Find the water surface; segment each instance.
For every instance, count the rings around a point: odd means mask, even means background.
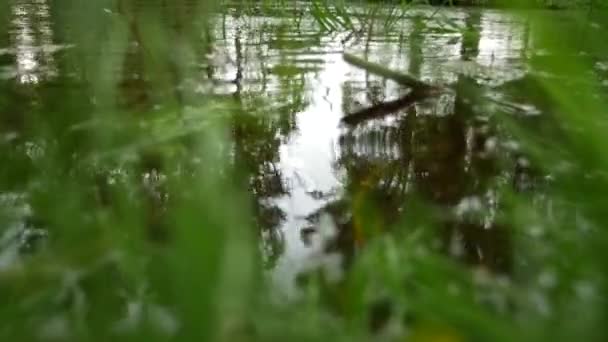
[[[416,8],[388,29],[380,25],[355,32],[344,29],[324,31],[306,11],[306,4],[298,3],[273,15],[231,7],[216,16],[206,36],[211,43],[196,55],[197,72],[171,84],[169,91],[150,91],[154,85],[145,73],[146,41],[135,34],[127,34],[126,45],[118,42],[103,54],[121,61],[105,72],[109,79],[120,79],[119,105],[137,112],[161,108],[163,96],[172,91],[201,103],[210,99],[229,99],[241,109],[230,121],[234,162],[247,172],[261,238],[261,246],[270,277],[283,288],[291,289],[298,274],[319,262],[346,265],[366,243],[372,231],[390,230],[404,218],[414,197],[435,205],[441,213],[436,245],[456,258],[508,274],[513,264],[509,229],[496,221],[501,202],[498,189],[506,186],[521,191],[530,189],[529,162],[517,153],[517,143],[504,134],[495,113],[532,118],[544,115],[543,103],[533,95],[517,93],[533,71],[526,61],[544,52],[530,38],[531,25],[523,16],[503,11],[475,9],[443,9],[429,20],[435,10]],[[49,0],[12,0],[9,6],[8,33],[0,39],[0,87],[7,96],[2,96],[2,141],[24,148],[32,159],[45,148],[33,136],[20,136],[28,123],[20,113],[57,94],[78,94],[77,88],[87,85],[70,61],[79,43],[58,26],[59,17]],[[446,88],[441,94],[424,100],[394,105],[412,90],[344,62],[344,51]],[[343,118],[365,110],[374,114],[354,124],[345,124]],[[95,15],[111,22],[119,13],[113,8],[98,9]],[[15,260],[15,249],[5,249],[0,256],[0,267]],[[2,241],[14,239],[16,232],[28,225],[10,228]],[[54,109],[49,115],[62,115],[61,101]],[[1,189],[4,198],[22,198]],[[322,256],[338,251],[338,258],[328,259]],[[597,61],[599,70],[608,65],[607,61]],[[91,51],[76,58],[88,58],[97,52]],[[138,7],[151,10],[143,1]],[[95,105],[99,99],[86,99]]]

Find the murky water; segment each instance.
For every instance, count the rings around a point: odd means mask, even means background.
[[[250,191],[255,195],[264,255],[272,278],[284,288],[291,288],[298,274],[320,260],[327,249],[340,251],[341,262],[347,262],[363,247],[370,233],[362,226],[384,231],[402,220],[415,193],[436,206],[444,213],[443,228],[436,241],[449,253],[468,262],[483,264],[500,272],[509,272],[512,263],[508,229],[495,222],[500,202],[496,189],[505,185],[524,190],[529,185],[528,162],[516,154],[517,143],[502,136],[487,106],[496,106],[504,113],[533,117],[543,113],[535,98],[514,97],[513,92],[529,71],[525,60],[537,52],[530,38],[530,26],[522,17],[495,10],[445,9],[429,21],[430,11],[417,8],[387,31],[380,26],[354,33],[346,30],[323,32],[312,17],[302,16],[298,20],[277,16],[245,15],[228,8],[209,33],[214,44],[198,58],[200,74],[190,75],[179,86],[200,97],[233,98],[246,114],[235,117],[232,126],[236,160],[250,172]],[[36,102],[41,89],[72,87],[73,72],[63,59],[75,45],[54,31],[51,0],[11,1],[7,37],[0,41],[0,85],[10,95],[2,111],[15,111],[25,102]],[[447,89],[439,95],[420,101],[403,101],[410,89],[351,65],[342,59],[345,51]],[[122,69],[125,103],[136,107],[146,96],[138,62],[142,57],[140,42],[131,37],[133,62]],[[19,133],[7,128],[0,139],[10,141]],[[330,248],[320,242],[325,235],[333,235]],[[355,124],[343,122],[344,117],[362,116]],[[109,9],[100,11],[99,16],[116,15]]]

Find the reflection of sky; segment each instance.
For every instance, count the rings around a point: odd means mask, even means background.
[[[46,0],[27,1],[17,1],[12,7],[12,18],[10,35],[14,48],[14,52],[16,63],[14,73],[15,78],[21,83],[39,83],[41,79],[55,75],[56,72],[53,54],[56,48],[53,44],[53,33],[50,26],[50,15],[49,6]]]
[[[306,227],[307,223],[305,217],[320,209],[324,203],[313,198],[309,192],[313,191],[330,192],[339,187],[340,183],[333,167],[336,157],[340,127],[342,100],[342,84],[348,71],[349,67],[338,53],[326,56],[326,66],[312,82],[315,90],[311,104],[308,108],[297,116],[298,130],[296,136],[280,148],[280,167],[284,175],[290,182],[292,192],[283,198],[278,200],[279,206],[288,214],[283,226],[286,239],[286,248],[285,253],[277,265],[275,272],[275,279],[279,282],[284,282],[281,287],[289,287],[291,282],[304,265],[303,261],[315,251],[304,246],[300,236],[299,229]]]
[[[489,65],[496,62],[501,63],[521,57],[522,51],[525,47],[525,27],[517,23],[516,19],[503,12],[493,12],[489,11],[483,13],[481,24],[482,30],[479,45],[479,54],[477,59],[480,64]]]
[[[524,54],[527,45],[525,27],[522,22],[518,22],[515,17],[503,12],[498,12],[488,11],[483,13],[481,24],[481,35],[479,43],[479,53],[477,57],[476,62],[482,66],[489,67],[488,73],[502,82],[514,79],[523,76],[524,70],[523,64],[521,59]]]

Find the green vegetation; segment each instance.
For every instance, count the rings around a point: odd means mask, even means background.
[[[444,88],[454,96],[454,114],[435,120],[408,106],[397,135],[403,153],[388,163],[377,162],[344,147],[335,164],[345,173],[344,198],[324,201],[326,213],[312,218],[322,229],[338,228],[338,251],[346,266],[333,270],[326,255],[318,267],[299,277],[297,296],[285,296],[271,283],[272,271],[285,249],[280,233],[281,209],[266,200],[290,193],[277,166],[281,146],[301,128],[296,116],[310,105],[310,83],[324,66],[320,55],[349,51],[373,60],[373,40],[382,37],[410,55],[407,74],[422,76],[424,35],[448,35],[442,50],[460,41],[458,70],[474,65],[480,43],[480,11],[465,12],[454,20],[443,9],[426,13],[406,1],[396,5],[319,1],[293,3],[286,1],[197,1],[63,0],[47,1],[10,0],[0,2],[0,56],[0,340],[139,341],[171,340],[190,341],[382,340],[417,341],[605,341],[607,337],[608,216],[605,207],[608,184],[606,152],[608,53],[608,16],[599,5],[591,11],[559,12],[556,18],[543,11],[516,12],[512,15],[526,22],[536,52],[523,55],[529,74],[496,87],[481,77],[458,76]],[[452,157],[464,149],[453,142],[467,139],[465,126],[494,132],[504,148],[491,158],[469,161]],[[411,103],[374,100],[370,117],[379,117]],[[471,251],[453,251],[455,231],[483,241]],[[408,191],[390,187],[408,177],[407,170],[424,166],[423,174]],[[342,107],[355,107],[356,86],[345,82]],[[538,108],[542,115],[527,115],[504,97]],[[341,136],[344,145],[357,134],[350,131]],[[483,224],[492,217],[491,234]],[[372,64],[354,59],[364,69]]]

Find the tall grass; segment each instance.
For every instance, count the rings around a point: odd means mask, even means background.
[[[52,20],[60,38],[72,44],[58,67],[62,85],[45,87],[2,85],[0,137],[0,339],[26,341],[51,339],[80,341],[133,340],[367,340],[372,339],[430,341],[606,340],[606,308],[607,240],[604,198],[608,192],[607,163],[604,150],[607,100],[601,78],[592,73],[594,59],[578,58],[582,42],[573,32],[559,32],[541,16],[534,18],[536,42],[555,54],[538,66],[555,78],[539,77],[536,81],[551,104],[555,135],[541,135],[495,113],[518,139],[548,185],[539,194],[517,193],[505,186],[501,219],[513,228],[515,264],[512,276],[498,275],[455,262],[433,248],[438,221],[433,207],[420,201],[412,204],[410,212],[390,233],[370,233],[365,247],[338,283],[329,282],[321,271],[302,287],[301,296],[292,302],[280,303],[266,282],[253,215],[254,207],[247,185],[246,165],[235,156],[237,135],[231,126],[240,106],[230,99],[198,95],[188,85],[189,76],[200,72],[199,60],[213,40],[212,29],[218,8],[208,1],[152,1],[138,7],[136,1],[61,1],[52,3]],[[379,7],[352,7],[345,2],[332,3],[316,1],[306,9],[316,18],[320,31],[361,29]],[[590,17],[573,14],[580,27],[587,27],[590,21],[601,24],[582,46],[598,58],[608,51],[603,35],[607,16],[597,11]],[[390,30],[408,8],[390,9],[385,28]],[[8,25],[4,9],[17,0],[0,3],[0,28]],[[381,320],[383,328],[378,333],[374,321]],[[366,15],[354,15],[350,12],[362,8]],[[130,79],[130,69],[141,75]],[[372,217],[361,224],[374,224]]]

